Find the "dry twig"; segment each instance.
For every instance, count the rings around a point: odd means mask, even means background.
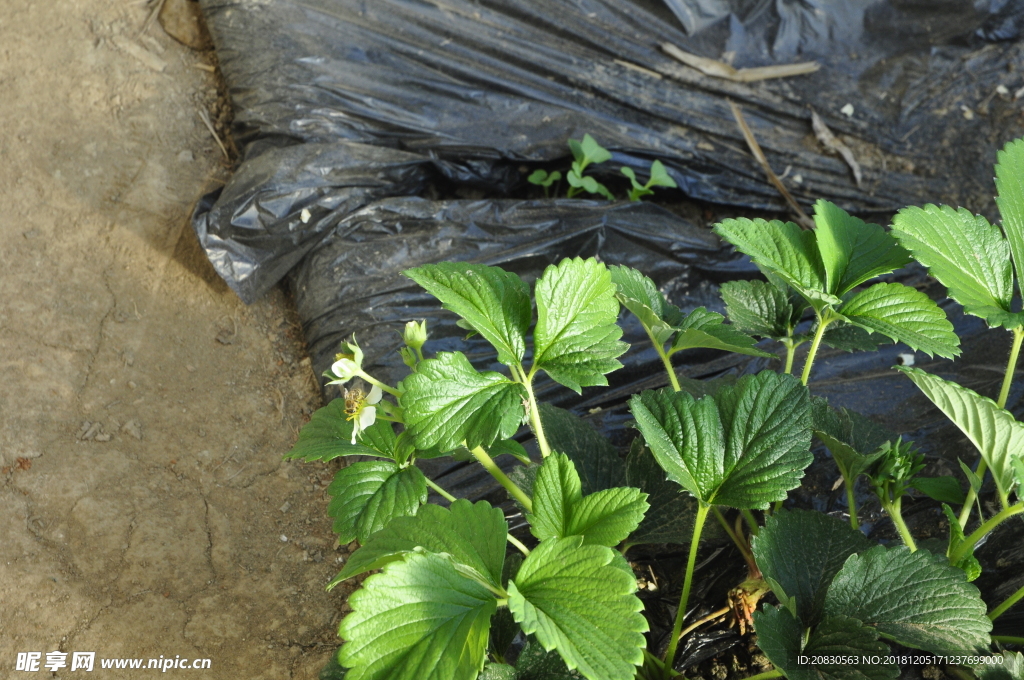
[[[812,127],[816,137],[826,149],[841,156],[850,168],[854,176],[855,181],[858,188],[862,188],[862,173],[851,149],[835,136],[816,112],[812,108]]]
[[[666,42],[661,45],[663,51],[670,56],[708,76],[720,78],[735,82],[746,83],[770,79],[788,77],[812,73],[820,69],[820,65],[816,62],[809,62],[761,67],[737,69],[724,62],[696,55],[686,52],[674,45]]]
[[[225,158],[229,160],[229,155],[225,146],[219,137],[206,111],[202,109],[198,109],[198,114],[201,119],[208,129],[220,148]]]

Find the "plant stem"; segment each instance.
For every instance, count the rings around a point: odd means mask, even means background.
[[[972,485],[968,492],[958,518],[962,530],[965,528],[970,516],[977,495]],[[979,463],[975,472],[980,480],[984,481],[984,477],[987,471],[987,463],[982,459]]]
[[[818,325],[806,358],[802,374],[801,381],[802,385],[806,386],[808,382],[812,366],[824,332],[833,319],[825,315],[818,314]]]
[[[783,676],[782,671],[776,669],[771,671],[768,671],[745,678],[744,680],[766,680]]]
[[[665,352],[663,346],[658,343],[650,329],[644,326],[646,332],[651,341],[652,345],[657,352],[664,366],[670,382],[674,391],[679,392],[681,389],[671,361],[670,355]]]
[[[745,560],[749,564],[754,564],[754,559],[748,548],[732,528],[729,523],[721,512],[717,507],[711,506],[713,512],[717,520],[738,549]]]
[[[529,549],[521,542],[512,535],[507,533],[506,536],[507,541],[515,547],[527,558],[530,554]]]
[[[1024,597],[1024,585],[994,609],[988,614],[988,618],[993,621],[1014,605]]]
[[[552,452],[545,436],[535,396],[532,387],[533,369],[525,378],[523,384],[527,391],[529,400],[529,415],[532,429],[536,438],[543,458],[545,458]]]
[[[438,485],[432,480],[424,475],[427,485],[436,492],[450,502],[454,502],[458,499]]]
[[[382,391],[397,397],[401,397],[403,394],[396,389],[374,378],[364,371],[359,371],[358,376],[370,383],[379,387]]]
[[[977,529],[968,536],[952,552],[949,557],[951,564],[956,564],[967,554],[972,550],[975,544],[1002,522],[1013,516],[1024,512],[1024,502],[1020,502],[1001,511],[985,522]]]
[[[760,528],[750,509],[740,509],[740,512],[746,521],[749,527],[750,533],[753,536],[757,536]]]
[[[532,500],[510,479],[505,474],[494,462],[487,452],[480,445],[470,451],[480,464],[508,491],[510,495],[522,505],[527,511],[532,513]]]
[[[850,517],[850,523],[852,528],[857,531],[860,531],[859,521],[858,521],[856,504],[855,487],[856,477],[852,481],[843,474]]]
[[[1024,645],[1024,637],[1010,636],[1006,636],[994,635],[990,638],[995,642],[1006,643],[1013,644]]]
[[[789,336],[781,340],[786,348],[786,356],[784,370],[784,374],[791,374],[795,356],[795,351],[796,347]]]
[[[1008,361],[1001,388],[997,401],[997,407],[1004,408],[1006,403],[1013,378],[1022,343],[1024,340],[1024,327],[1018,327],[1013,330],[1014,337]]]
[[[893,501],[882,500],[882,504],[887,513],[895,526],[904,543],[910,550],[911,553],[916,552],[917,548],[916,544],[901,516],[901,509],[902,497],[898,497]],[[888,496],[888,490],[884,493]]]
[[[708,514],[712,506],[699,502],[694,524],[693,536],[692,536],[682,592],[671,635],[664,659],[666,670],[665,679],[669,678],[678,645],[683,623],[687,609],[701,533]]]

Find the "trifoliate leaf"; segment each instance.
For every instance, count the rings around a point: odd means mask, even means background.
[[[739,219],[726,219],[714,227],[714,232],[735,246],[737,250],[746,254],[761,268],[775,274],[801,295],[816,309],[840,303],[839,298],[827,292],[824,270],[813,231],[802,231],[798,225],[791,222]]]
[[[477,372],[461,352],[450,353],[440,352],[434,358],[421,362],[417,372],[408,376],[402,383],[406,391],[401,400],[407,426],[412,432],[418,448],[427,449],[436,446],[445,451],[453,450],[465,441],[466,446],[473,448],[478,445],[489,446],[497,439],[508,439],[516,432],[526,415],[523,404],[528,394],[523,386],[496,372]]]
[[[1017,422],[1010,412],[998,407],[992,400],[981,396],[970,389],[915,368],[896,367],[908,376],[921,390],[971,441],[981,454],[992,474],[1000,493],[1009,494],[1015,482],[1011,457],[1020,456],[1024,448],[1024,423]]]
[[[366,443],[370,429],[380,430],[381,441],[385,437],[384,428],[390,429],[392,441],[395,435],[390,423],[383,421],[376,423],[365,431],[357,444],[351,444],[353,423],[348,420],[345,410],[345,399],[338,398],[313,413],[310,420],[300,431],[298,439],[293,447],[283,458],[288,459],[301,459],[306,462],[317,461],[329,461],[341,456],[358,455],[368,455],[392,458],[394,450],[383,445],[379,451]]]
[[[848,321],[871,332],[878,332],[898,342],[902,342],[916,350],[949,358],[960,355],[959,341],[944,311],[924,293],[899,283],[880,283],[861,291],[845,302],[838,310]]]
[[[648,624],[641,614],[642,604],[635,595],[636,585],[635,577],[612,564],[617,553],[605,546],[582,545],[582,536],[544,540],[527,557],[514,581],[508,582],[509,607],[526,634],[534,634],[545,650],[556,649],[569,668],[578,670],[590,680],[633,680],[636,668],[643,660],[642,650],[646,644],[642,633],[648,630]]]
[[[766,518],[765,525],[753,541],[753,551],[757,565],[766,579],[771,579],[782,587],[785,596],[795,598],[799,620],[806,627],[816,625],[820,622],[826,594],[834,576],[838,573],[849,556],[868,549],[874,545],[862,533],[851,528],[849,523],[816,511],[798,510],[781,510]]]
[[[958,480],[952,477],[915,477],[910,480],[910,487],[916,489],[930,498],[944,503],[963,504],[965,497]]]
[[[893,664],[871,662],[871,657],[880,657],[883,662],[890,648],[879,640],[876,632],[855,619],[844,617],[831,617],[826,619],[810,633],[807,644],[803,645],[804,627],[783,607],[765,606],[763,611],[754,613],[754,624],[758,637],[758,645],[773,664],[791,680],[889,680],[899,675],[899,667]],[[800,655],[815,660],[831,657],[837,661],[859,660],[859,663],[844,663],[828,664],[800,663]]]
[[[1006,235],[1013,258],[1018,283],[1024,282],[1024,142],[1019,139],[1007,143],[997,155],[996,174],[995,184],[998,192],[996,199],[1002,218],[1002,225]]]
[[[849,214],[837,206],[825,200],[819,200],[815,206],[816,241],[823,265],[828,292],[841,297],[857,286],[877,276],[889,273],[911,262],[910,254],[889,234],[880,225],[867,223]]]
[[[635,269],[624,266],[610,266],[609,270],[617,291],[616,296],[620,303],[636,316],[641,323],[653,336],[656,343],[662,346],[670,339],[675,331],[675,326],[683,319],[679,308],[668,302],[652,280]]]
[[[590,494],[601,490],[625,485],[625,465],[617,450],[608,439],[583,419],[568,411],[543,402],[539,406],[539,413],[548,442],[552,449],[563,453],[569,457],[581,479],[582,493]]]
[[[461,316],[479,333],[496,348],[499,362],[508,365],[518,364],[524,357],[526,332],[530,324],[532,312],[528,286],[517,275],[492,266],[462,262],[446,262],[425,265],[403,272],[442,302],[443,306]]]
[[[535,295],[537,301],[538,319],[534,332],[534,367],[544,369],[553,380],[577,392],[584,386],[607,385],[606,374],[622,367],[616,358],[625,352],[629,345],[619,341],[622,331],[616,324],[619,304],[615,297],[617,290],[605,265],[593,259],[584,260],[576,257],[548,267],[536,284]]]
[[[998,226],[990,224],[983,216],[977,216],[964,209],[929,204],[924,207],[909,207],[900,211],[893,219],[893,234],[935,278],[947,287],[949,296],[961,304],[966,313],[984,318],[990,326],[1004,325],[1009,329],[1021,324],[1022,317],[1011,312],[1013,281],[1009,246]]]
[[[800,318],[795,318],[795,311],[785,292],[767,281],[730,281],[722,284],[720,290],[729,319],[738,330],[752,335],[776,339],[787,337]]]
[[[381,574],[370,577],[349,600],[352,611],[342,622],[338,633],[346,642],[339,654],[339,663],[350,668],[345,680],[474,680],[483,666],[491,616],[498,606],[495,596],[481,584],[460,574],[449,559],[433,554],[409,553],[401,560],[387,565]]]
[[[454,563],[461,564],[485,576],[493,587],[501,587],[502,566],[504,561],[507,526],[501,510],[481,501],[474,504],[461,499],[454,502],[449,509],[434,505],[424,505],[416,516],[397,518],[388,524],[385,529],[373,535],[351,556],[341,572],[328,584],[330,588],[347,579],[383,566],[418,548],[434,553],[450,555]]]
[[[1020,652],[1014,652],[1003,650],[1000,655],[987,655],[990,656],[1003,657],[994,663],[989,663],[971,666],[979,680],[1024,680],[1024,655]]]
[[[339,536],[339,542],[345,544],[357,539],[361,542],[396,518],[415,514],[422,504],[426,503],[427,493],[425,478],[420,470],[411,466],[403,469],[391,461],[356,462],[338,471],[327,491],[332,497],[327,514],[334,519],[333,529]]]
[[[647,391],[630,399],[630,408],[648,445],[669,479],[678,483],[702,502],[739,508],[766,509],[770,502],[785,499],[788,491],[798,486],[804,470],[814,458],[809,450],[811,418],[808,391],[793,376],[764,371],[755,376],[743,376],[735,385],[723,388],[717,395],[696,400],[685,392]]]
[[[582,497],[580,480],[569,457],[554,451],[542,463],[533,486],[533,513],[527,516],[533,535],[542,540],[570,536],[583,536],[585,544],[615,546],[637,528],[647,509],[646,494],[635,488],[621,487],[604,490]]]
[[[705,348],[716,349],[753,356],[766,357],[775,356],[755,348],[755,340],[733,327],[724,323],[725,316],[709,311],[703,307],[698,307],[688,314],[679,324],[679,328],[668,354],[692,348]]]
[[[638,437],[634,441],[626,461],[626,484],[638,488],[648,495],[649,508],[639,526],[627,539],[628,544],[661,543],[687,544],[691,541],[697,504],[694,498],[680,489],[679,485],[667,479],[665,473],[649,450],[644,446],[642,438]]]
[[[967,582],[963,571],[949,565],[945,557],[937,557],[924,550],[912,553],[905,547],[887,549],[882,545],[857,555],[851,556],[835,578],[826,595],[825,612],[827,616],[849,616],[875,628],[882,635],[900,644],[938,654],[967,654],[988,646],[992,623],[985,615],[987,606],[981,599],[977,588]]]
[[[949,506],[943,502],[942,508],[950,527],[950,533],[946,555],[952,555],[964,541],[965,536],[957,517]],[[952,565],[964,571],[967,581],[974,581],[982,573],[982,567],[973,553],[974,547],[972,546],[971,550]]]
[[[858,413],[842,408],[833,410],[824,398],[814,397],[812,401],[812,413],[814,433],[830,451],[844,478],[852,482],[856,477],[864,472],[886,452],[879,448],[887,442],[898,439],[897,435],[876,424]]]
[[[822,342],[829,346],[839,350],[851,352],[856,351],[875,351],[880,344],[887,344],[892,341],[878,333],[872,334],[860,327],[844,323],[832,323],[826,329],[822,337]]]

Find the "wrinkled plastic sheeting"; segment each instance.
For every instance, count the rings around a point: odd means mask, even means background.
[[[526,0],[279,0],[201,0],[235,110],[236,137],[247,148],[242,168],[220,196],[203,204],[193,218],[203,244],[227,282],[249,303],[266,291],[333,221],[297,233],[292,227],[313,192],[329,198],[337,191],[320,155],[299,150],[305,145],[342,145],[345,155],[356,143],[381,149],[381,157],[366,173],[384,175],[373,194],[419,194],[425,176],[504,194],[523,184],[522,164],[564,160],[567,140],[589,133],[614,153],[613,160],[592,170],[607,181],[625,164],[645,175],[651,160],[660,159],[687,197],[729,205],[778,210],[782,202],[748,152],[728,105],[737,102],[770,161],[802,203],[825,198],[858,213],[893,210],[907,204],[941,201],[984,209],[991,207],[991,166],[997,148],[1019,133],[1018,105],[994,96],[996,86],[1020,87],[1021,46],[1011,42],[1023,0],[983,3],[955,0],[922,5],[901,0],[794,1],[672,0],[674,9],[689,8],[696,19],[680,24],[665,5],[649,0],[577,0],[569,2]],[[744,85],[706,76],[663,54],[663,41],[712,59],[732,51],[737,67],[815,58],[824,66],[815,74]],[[859,189],[842,159],[825,154],[812,135],[809,105],[851,146],[865,174]],[[341,180],[340,190],[366,198],[370,192]],[[848,103],[855,108],[851,118],[838,113]]]

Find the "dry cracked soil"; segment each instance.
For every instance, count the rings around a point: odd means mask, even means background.
[[[168,670],[168,676],[237,679],[314,678],[338,643],[335,630],[347,592],[323,590],[344,556],[325,520],[325,490],[331,470],[280,460],[320,398],[295,317],[280,289],[248,308],[214,275],[187,221],[195,201],[229,175],[229,164],[200,115],[222,128],[227,113],[213,71],[214,53],[184,46],[167,35],[145,2],[4,0],[0,12],[0,677],[152,678],[157,670],[102,670],[102,658],[210,658],[209,670]],[[68,667],[16,672],[19,653],[66,652]],[[95,671],[69,671],[73,652],[96,652]]]

